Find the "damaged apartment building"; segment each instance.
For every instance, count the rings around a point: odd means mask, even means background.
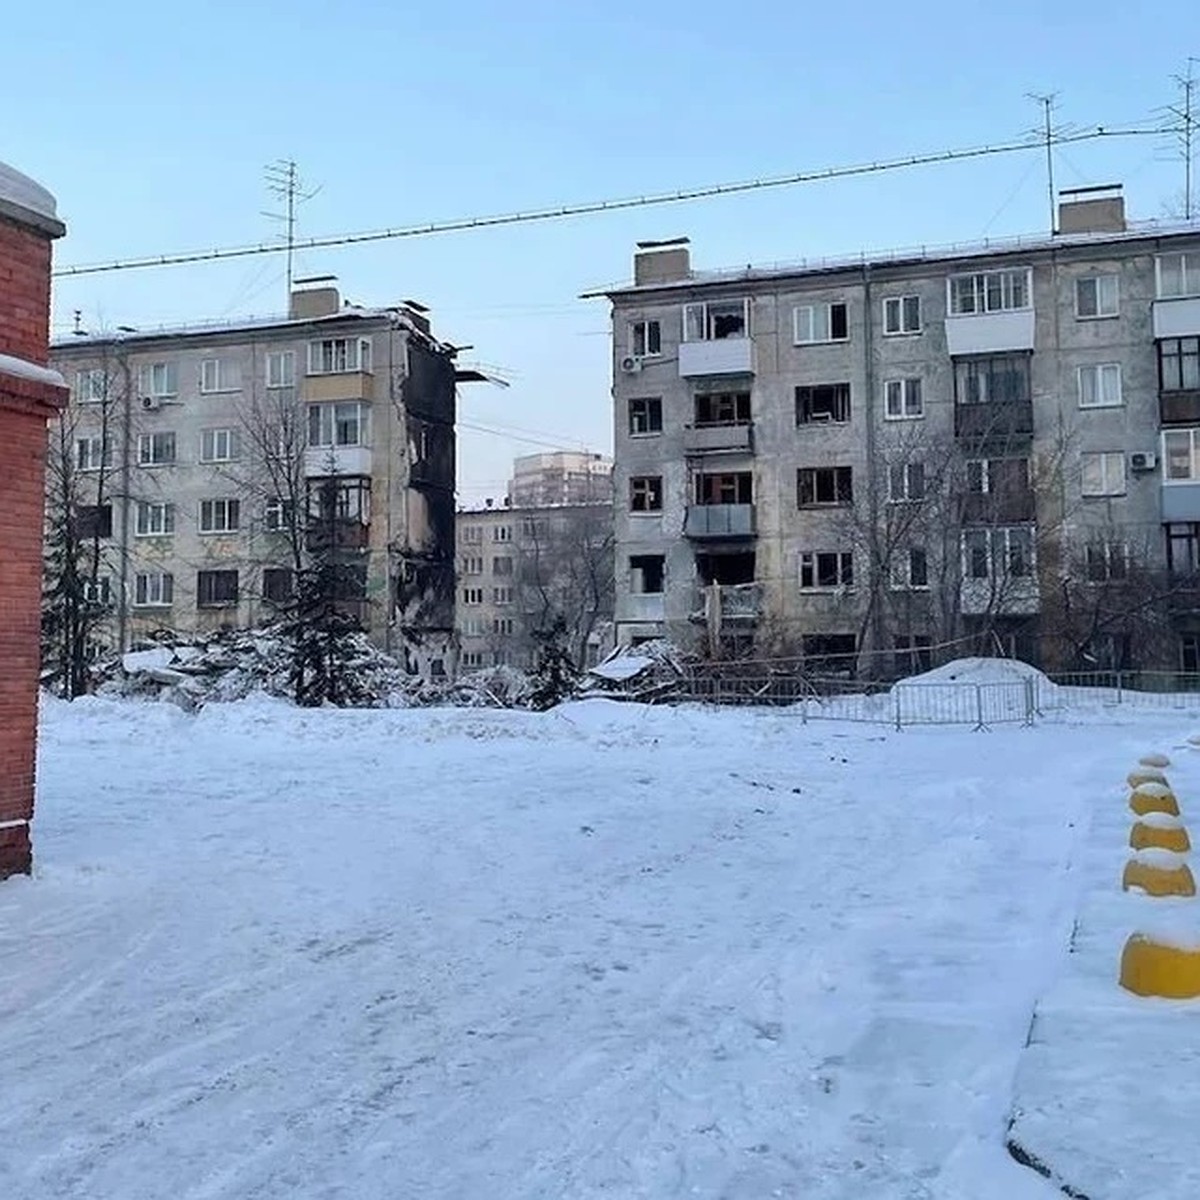
[[[269,622],[292,595],[296,567],[313,554],[332,555],[340,565],[341,601],[378,645],[402,658],[413,672],[436,675],[448,670],[454,619],[455,382],[466,376],[455,367],[455,348],[433,336],[426,308],[412,301],[368,309],[344,303],[329,276],[297,285],[285,317],[221,322],[148,332],[125,328],[101,335],[79,331],[52,346],[52,361],[71,387],[71,403],[50,445],[67,488],[51,489],[50,504],[69,503],[99,551],[88,585],[93,600],[107,609],[102,633],[109,646],[123,648],[156,629],[189,633]]]
[[[1119,187],[1064,192],[1055,234],[934,251],[902,252],[768,269],[693,271],[687,240],[638,246],[632,284],[592,294],[611,300],[614,339],[616,614],[619,641],[667,637],[716,656],[795,655],[817,667],[884,677],[966,652],[1014,654],[1049,668],[1200,670],[1200,224],[1127,223]]]

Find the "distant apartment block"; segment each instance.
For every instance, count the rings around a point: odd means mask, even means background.
[[[1200,671],[1200,225],[1127,224],[1119,189],[1089,189],[1063,195],[1056,235],[927,252],[885,254],[781,268],[695,272],[686,241],[639,245],[631,285],[609,289],[614,333],[616,624],[620,640],[668,637],[715,655],[794,654],[814,663],[882,674],[920,668],[942,644],[1020,655],[1050,668],[1103,669],[1135,666]]]
[[[514,461],[512,478],[509,484],[508,501],[512,507],[544,507],[554,505],[608,503],[612,498],[612,459],[600,454],[570,451],[557,451],[519,457]]]
[[[52,349],[52,362],[72,387],[63,446],[83,499],[77,516],[99,536],[103,564],[94,585],[97,600],[109,608],[108,640],[119,647],[157,628],[192,631],[251,626],[270,619],[291,593],[297,548],[335,554],[345,567],[345,601],[378,644],[405,658],[412,670],[436,674],[448,668],[454,620],[455,350],[433,335],[426,309],[414,303],[368,309],[342,303],[335,286],[297,289],[285,318],[222,322],[161,331],[127,330],[62,339]]]

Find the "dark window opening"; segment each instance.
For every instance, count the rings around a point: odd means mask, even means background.
[[[848,505],[853,502],[852,467],[802,468],[797,471],[797,503],[800,508],[827,505]]]
[[[634,398],[629,400],[629,431],[631,435],[638,435],[662,432],[662,398],[653,398]]]
[[[1193,674],[1200,673],[1200,634],[1194,633],[1180,634],[1180,664],[1183,672]]]
[[[897,635],[894,639],[893,668],[895,675],[902,677],[924,672],[932,669],[932,637],[928,635],[914,634],[910,635]]]
[[[630,506],[632,512],[644,512],[661,511],[663,504],[662,478],[657,476],[651,477],[632,477],[630,481]]]
[[[112,537],[112,504],[78,506],[75,510],[73,523],[75,537],[79,539],[103,539]]]
[[[702,583],[706,586],[713,584],[732,586],[755,582],[756,557],[754,552],[740,552],[728,554],[700,554],[696,556],[696,569]]]
[[[742,425],[748,425],[751,420],[750,392],[739,392],[737,393],[703,393],[695,395],[695,427]]]
[[[958,404],[997,404],[1027,402],[1031,401],[1031,354],[1026,352],[982,358],[968,358],[955,360],[955,396]]]
[[[263,600],[273,604],[284,604],[290,601],[293,595],[293,571],[289,568],[273,568],[263,568],[262,575],[262,596]]]
[[[238,570],[209,570],[197,572],[197,607],[220,607],[236,604],[238,600]]]
[[[1166,525],[1167,553],[1168,570],[1171,575],[1178,577],[1189,577],[1200,573],[1200,523],[1171,523]]]
[[[797,387],[795,393],[797,425],[812,423],[847,423],[850,419],[850,383],[835,384]]]
[[[753,503],[753,491],[752,476],[750,472],[720,474],[698,474],[695,478],[695,501],[697,505],[747,505]]]
[[[806,668],[810,673],[853,673],[857,648],[856,636],[852,634],[809,634],[802,637],[802,647]]]
[[[665,576],[665,555],[633,555],[629,559],[631,591],[636,594],[662,594],[664,590]]]
[[[853,554],[849,552],[812,552],[800,554],[800,587],[807,589],[828,589],[853,586]]]
[[[1200,390],[1200,337],[1164,339],[1158,342],[1160,390],[1167,392]]]

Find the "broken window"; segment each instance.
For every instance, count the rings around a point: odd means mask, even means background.
[[[797,471],[797,503],[800,508],[827,505],[847,505],[852,503],[852,467],[802,468]]]
[[[660,594],[664,591],[666,559],[664,555],[634,555],[629,557],[630,581],[630,591],[635,594]]]
[[[513,576],[513,558],[510,556],[499,556],[492,559],[492,574],[495,576]]]
[[[293,572],[290,568],[268,567],[262,570],[262,600],[275,604],[284,604],[291,600],[293,592]]]
[[[744,552],[700,554],[696,555],[696,569],[701,581],[705,585],[717,584],[730,586],[755,582],[756,556],[753,551]]]
[[[897,548],[892,557],[890,567],[890,586],[895,589],[923,589],[928,587],[929,583],[928,565],[926,551],[921,547]]]
[[[845,383],[796,387],[795,392],[797,425],[812,423],[847,423],[850,419],[850,383]]]
[[[637,357],[658,356],[661,352],[661,328],[659,320],[645,320],[633,322],[630,327],[630,352]]]
[[[209,607],[220,607],[237,604],[238,600],[238,570],[203,570],[197,572],[197,606],[202,608]]]
[[[688,304],[684,306],[684,340],[689,342],[748,337],[748,299],[730,300]]]
[[[82,540],[102,538],[110,538],[112,534],[112,508],[111,504],[77,506],[74,512],[73,524],[75,537]]]
[[[806,662],[806,667],[811,673],[830,672],[847,673],[853,671],[857,647],[857,640],[854,634],[809,634],[802,637],[802,649]]]
[[[630,507],[632,512],[660,512],[663,506],[662,483],[662,476],[645,476],[643,477],[632,477],[630,481]]]
[[[748,425],[751,419],[750,392],[720,393],[703,393],[695,395],[695,427],[714,426]]]
[[[696,474],[695,479],[695,504],[700,505],[747,505],[753,503],[753,493],[752,474],[748,472],[715,474]]]
[[[629,433],[634,436],[658,433],[662,432],[662,399],[657,397],[630,398],[629,405]]]
[[[800,588],[805,589],[828,589],[853,586],[853,556],[852,552],[829,551],[827,552],[808,552],[800,554]]]
[[[925,498],[925,476],[923,463],[919,462],[890,463],[889,470],[889,488],[888,499],[891,503],[914,502]]]

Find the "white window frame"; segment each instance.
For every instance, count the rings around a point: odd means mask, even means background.
[[[1094,583],[1105,583],[1128,580],[1130,562],[1129,543],[1122,541],[1096,540],[1084,546],[1084,572],[1085,582]],[[1097,578],[1091,574],[1091,557],[1094,553],[1098,562],[1103,563],[1103,577]],[[1114,561],[1120,562],[1120,573],[1114,574],[1112,568]]]
[[[1029,266],[987,271],[957,273],[947,278],[947,312],[952,316],[978,316],[994,314],[998,312],[1027,311],[1033,308],[1032,283],[1032,270]],[[970,308],[961,307],[961,298],[956,292],[956,282],[971,280],[972,303]],[[1020,277],[1024,303],[1013,303],[1016,281]],[[994,304],[994,281],[999,282],[1000,304]]]
[[[1034,527],[1025,523],[1003,526],[973,526],[960,530],[960,547],[962,575],[964,580],[999,582],[1027,579],[1033,581],[1037,578],[1037,547]],[[977,576],[969,572],[968,539],[983,535],[987,551],[987,575]],[[1029,552],[1027,570],[1021,574],[1011,575],[1008,569],[1011,557],[1011,544],[1015,533],[1023,534],[1026,538]],[[1002,563],[997,565],[996,550],[998,541],[1002,541]],[[997,570],[998,565],[1002,566],[1002,571]]]
[[[101,435],[89,435],[75,439],[75,468],[81,472],[93,472],[112,466],[112,442]]]
[[[76,400],[81,403],[102,403],[108,398],[107,373],[103,368],[86,368],[76,372]]]
[[[308,404],[306,437],[309,449],[331,449],[353,446],[369,446],[369,421],[370,407],[367,403],[359,401],[328,401]],[[356,440],[341,440],[340,433],[343,423],[348,423],[350,410],[354,410],[354,420],[356,424]],[[314,422],[314,411],[318,414]]]
[[[288,530],[290,523],[289,519],[291,502],[279,496],[267,497],[264,503],[263,516],[263,527],[266,532],[282,532]]]
[[[923,382],[920,376],[895,379],[889,379],[884,382],[884,416],[886,420],[897,421],[923,419],[925,415],[923,393]],[[897,410],[893,411],[893,398],[897,401]]]
[[[1096,320],[1111,319],[1120,315],[1120,275],[1114,272],[1105,272],[1076,278],[1074,287],[1075,295],[1075,315],[1078,320]],[[1086,284],[1092,284],[1094,289],[1096,312],[1084,312],[1081,302],[1081,287]],[[1106,284],[1111,284],[1111,294],[1106,305],[1105,289]]]
[[[511,526],[505,525],[498,525],[493,527],[492,532],[492,541],[495,543],[510,543],[512,540],[512,531]]]
[[[854,584],[854,555],[852,551],[838,550],[802,551],[799,556],[798,582],[800,591],[807,593],[814,592],[832,592],[852,588]],[[816,582],[819,576],[817,559],[827,555],[837,555],[837,582],[833,584],[821,584]],[[810,567],[814,583],[806,585],[803,581],[806,566]]]
[[[911,462],[893,463],[888,465],[888,504],[920,503],[928,496],[928,482],[924,469],[924,462]],[[919,468],[921,473],[921,484],[920,495],[912,495],[912,473],[915,468]],[[897,495],[894,485],[898,477],[903,480],[903,494]]]
[[[372,344],[370,338],[352,337],[336,337],[316,340],[308,342],[307,374],[311,376],[322,375],[359,373],[370,374],[372,370]]]
[[[926,548],[922,546],[898,547],[893,551],[889,566],[889,589],[897,591],[926,591],[930,589],[930,577],[928,555]],[[915,555],[920,555],[923,566],[924,582],[913,582],[913,564]]]
[[[481,587],[468,587],[463,589],[463,601],[464,605],[471,606],[482,605],[484,601],[484,589]]]
[[[1172,429],[1162,431],[1162,455],[1162,476],[1164,485],[1193,483],[1200,482],[1200,428]],[[1167,449],[1169,440],[1187,438],[1189,442],[1189,474],[1185,477],[1170,475],[1170,456]]]
[[[1124,405],[1121,363],[1097,363],[1080,365],[1077,369],[1077,384],[1078,404],[1081,409],[1115,408]],[[1087,399],[1090,391],[1091,399]]]
[[[202,394],[217,394],[239,391],[241,386],[239,365],[232,360],[218,357],[201,360],[199,367],[199,389]]]
[[[1155,262],[1156,276],[1156,295],[1158,299],[1168,299],[1200,296],[1200,251],[1187,251],[1158,255]],[[1168,292],[1163,288],[1163,261],[1180,259],[1180,282],[1181,290]]]
[[[505,617],[494,617],[492,620],[492,634],[498,636],[511,636],[514,631],[514,621],[512,617],[503,616]]]
[[[223,463],[236,461],[239,456],[238,430],[230,427],[205,428],[201,432],[201,444],[200,463]]]
[[[920,295],[911,293],[893,297],[885,297],[882,302],[882,328],[884,337],[916,336],[923,332],[923,315]],[[913,326],[906,323],[908,313],[907,306],[915,304],[916,309],[916,322]]]
[[[197,532],[202,535],[227,535],[240,532],[240,499],[233,497],[217,497],[200,500],[198,512]]]
[[[82,598],[89,604],[106,607],[112,605],[112,588],[111,577],[107,575],[100,575],[93,579],[89,578],[82,580]]]
[[[663,406],[661,397],[640,396],[630,398],[628,402],[629,436],[635,438],[657,437],[663,433]],[[634,404],[644,405],[645,429],[634,428],[639,422],[635,419],[634,410]],[[657,401],[658,408],[658,422],[657,427],[651,427],[652,405]]]
[[[139,395],[160,398],[170,398],[178,395],[178,375],[177,364],[172,360],[162,360],[139,365],[137,375]]]
[[[174,431],[160,431],[140,434],[138,441],[138,466],[148,468],[174,465],[177,460],[177,439]],[[167,444],[168,438],[171,451],[170,457],[156,457],[154,451],[159,442]]]
[[[793,307],[793,344],[800,345],[844,344],[850,341],[849,303],[842,301],[830,301],[813,304],[798,305]],[[832,337],[832,311],[835,306],[845,310],[845,337]],[[823,314],[823,327],[817,316],[818,312]],[[805,327],[802,334],[802,323]]]
[[[174,535],[174,505],[169,502],[152,502],[140,501],[136,504],[134,537],[162,537]]]
[[[493,586],[492,591],[492,604],[499,606],[507,606],[513,604],[513,594],[514,588],[510,585]]]
[[[269,389],[294,387],[296,382],[295,351],[290,350],[268,351],[265,357],[265,386]]]
[[[704,342],[718,340],[736,340],[738,339],[714,338],[712,314],[714,309],[727,309],[740,303],[743,311],[741,340],[750,337],[750,303],[747,297],[689,303],[683,306],[683,322],[682,329],[684,342]]]
[[[173,603],[173,575],[168,572],[144,572],[135,574],[133,608],[157,607],[170,607]]]
[[[653,358],[660,357],[662,353],[662,341],[661,320],[653,318],[640,319],[629,323],[629,346],[628,353],[638,358]],[[655,327],[656,333],[657,349],[650,349],[651,341],[651,327]],[[641,330],[641,342],[642,348],[638,349],[638,330]]]
[[[1102,498],[1126,495],[1127,489],[1126,455],[1124,451],[1095,451],[1081,453],[1081,495],[1085,498]],[[1089,473],[1098,474],[1098,480],[1089,487]]]
[[[464,544],[481,544],[483,540],[482,535],[482,527],[477,525],[465,526],[462,531],[462,540]]]

